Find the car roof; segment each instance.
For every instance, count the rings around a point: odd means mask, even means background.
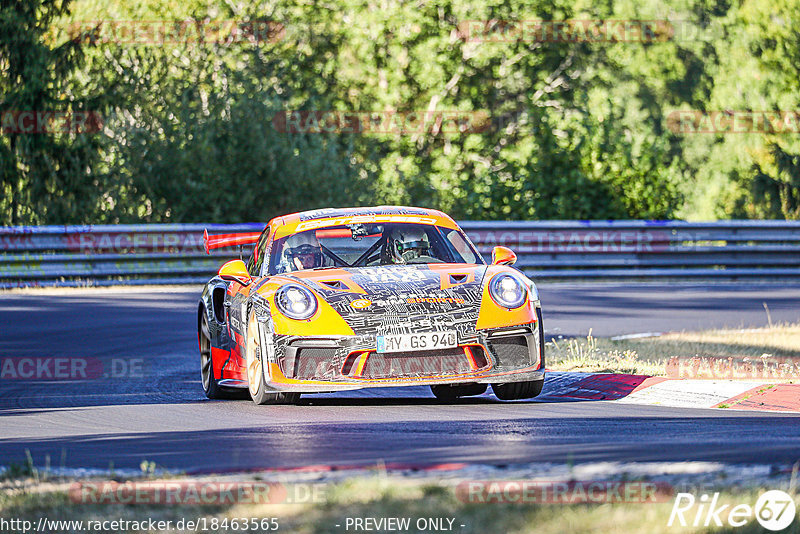
[[[449,216],[438,210],[425,208],[402,206],[375,206],[373,207],[334,208],[319,209],[295,213],[274,218],[269,223],[270,227],[277,228],[275,238],[278,238],[305,230],[355,223],[383,222],[412,223],[426,224],[458,229],[456,222]]]

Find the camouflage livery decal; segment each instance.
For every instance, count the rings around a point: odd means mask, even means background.
[[[330,282],[331,276],[323,272],[282,275],[311,287],[338,312],[357,335],[340,339],[331,349],[315,348],[318,358],[295,358],[299,350],[291,348],[296,344],[303,344],[303,337],[273,334],[276,362],[287,377],[298,378],[333,379],[340,378],[345,361],[351,353],[362,351],[374,351],[376,347],[376,336],[456,330],[459,344],[476,343],[483,341],[475,329],[481,302],[483,276],[486,266],[454,266],[453,271],[463,275],[466,282],[442,289],[442,274],[424,265],[407,265],[403,266],[367,267],[342,270],[349,281],[365,292],[348,292],[332,288],[320,281]],[[396,357],[392,366],[392,356],[380,358],[386,362],[378,368],[399,376],[453,373],[461,370],[467,359],[462,354],[427,360],[417,355],[418,364],[408,363],[408,358]],[[461,365],[442,365],[459,361]],[[377,360],[370,365],[376,369]],[[364,300],[369,300],[369,305],[364,305]]]
[[[475,274],[466,278],[471,281],[442,288],[442,275],[425,265],[408,265],[404,266],[368,267],[342,270],[348,273],[348,278],[366,293],[353,293],[332,288],[310,276],[297,277],[297,281],[308,284],[313,281],[313,289],[325,299],[344,319],[357,335],[391,335],[443,330],[457,330],[460,337],[474,334],[482,293],[482,281],[486,266],[477,266],[471,269]],[[465,273],[464,267],[460,265],[452,269],[460,273]],[[369,300],[370,304],[365,306],[363,300]]]

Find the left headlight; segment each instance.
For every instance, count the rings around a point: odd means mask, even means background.
[[[302,320],[309,319],[316,312],[318,305],[317,300],[313,293],[308,289],[302,286],[295,284],[289,284],[280,288],[275,295],[275,302],[280,312],[291,319]]]
[[[503,307],[511,309],[517,308],[525,304],[527,296],[527,290],[524,284],[515,277],[509,274],[502,273],[494,276],[489,284],[489,292],[496,303]]]

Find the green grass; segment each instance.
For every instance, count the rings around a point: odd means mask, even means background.
[[[594,337],[591,333],[585,338],[571,338],[547,342],[547,365],[549,369],[560,371],[606,372],[655,375],[653,376],[667,376],[667,362],[671,359],[686,361],[694,359],[725,360],[756,365],[770,365],[792,370],[795,379],[800,379],[796,371],[800,370],[800,324],[780,324],[757,329],[724,329],[695,332],[684,332],[670,333],[655,337],[618,340]]]
[[[121,519],[139,521],[146,519],[178,521],[200,517],[215,518],[277,518],[282,532],[323,533],[345,532],[347,518],[409,517],[413,523],[420,518],[453,518],[454,531],[466,534],[488,532],[521,533],[534,532],[543,534],[612,532],[643,533],[701,532],[707,529],[667,527],[673,501],[671,496],[658,503],[592,504],[564,504],[468,503],[459,498],[452,484],[380,476],[349,479],[328,486],[321,502],[306,504],[245,504],[229,506],[184,506],[80,505],[72,503],[63,488],[49,489],[43,484],[30,484],[24,488],[11,488],[5,484],[0,495],[0,517],[38,521],[38,517],[81,520],[108,520]],[[720,498],[721,503],[747,503],[753,506],[762,490],[751,488],[743,490],[724,490]],[[753,525],[746,525],[735,532],[759,532]],[[800,524],[795,518],[795,529]]]

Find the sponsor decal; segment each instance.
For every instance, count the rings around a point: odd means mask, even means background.
[[[395,208],[359,209],[359,216],[372,215],[419,215],[423,216],[428,215],[428,211],[424,209],[411,208],[405,207],[399,207]],[[321,219],[334,217],[338,214],[341,214],[342,210],[337,208],[323,208],[301,213],[299,217],[301,221],[305,221],[317,219]]]
[[[358,299],[351,302],[350,306],[356,309],[363,309],[367,308],[372,305],[372,301],[368,299]]]
[[[447,329],[455,327],[457,323],[455,319],[447,316],[443,317],[434,317],[422,319],[416,319],[406,322],[399,322],[391,325],[391,327],[409,331],[419,331],[419,329],[433,329],[431,328]]]
[[[466,299],[454,297],[415,297],[406,299],[406,302],[410,304],[420,303],[435,304],[439,303],[456,304],[464,304]]]
[[[355,216],[324,220],[308,221],[298,224],[296,231],[297,233],[307,230],[327,227],[332,226],[338,226],[354,224],[377,223],[391,222],[394,223],[412,223],[432,225],[436,224],[436,219],[429,217],[410,216],[400,215],[360,215]]]
[[[426,280],[426,276],[424,272],[414,267],[369,267],[360,269],[359,274],[367,277],[370,281],[379,283],[394,282],[413,282]]]

